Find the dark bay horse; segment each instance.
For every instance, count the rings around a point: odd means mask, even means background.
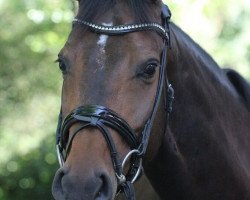
[[[56,173],[53,184],[53,195],[56,200],[110,200],[116,198],[116,194],[124,193],[126,199],[135,199],[132,183],[139,178],[143,167],[145,173],[160,199],[173,200],[250,200],[250,86],[236,71],[220,69],[212,58],[180,29],[169,21],[170,13],[167,7],[157,0],[79,0],[79,9],[67,42],[58,57],[59,66],[63,74],[62,103],[57,134],[57,148],[61,167]],[[158,199],[147,195],[155,195],[153,189],[149,191],[150,183],[138,180],[142,192],[137,199]],[[170,82],[175,90],[175,98],[172,109],[173,91]]]

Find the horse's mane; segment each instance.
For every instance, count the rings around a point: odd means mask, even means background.
[[[173,23],[171,23],[171,27],[175,35],[178,35],[178,43],[182,45],[181,49],[182,48],[187,48],[190,53],[194,55],[199,57],[198,59],[204,60],[207,66],[210,67],[214,68],[214,70],[221,70],[219,66],[215,60],[198,44],[187,34],[179,27]]]
[[[99,17],[109,10],[113,8],[117,1],[118,0],[81,0],[80,3],[81,15],[81,19],[87,21],[92,21]],[[148,21],[149,17],[148,14],[150,10],[150,5],[149,1],[141,0],[128,0],[126,1],[135,18],[137,22],[142,23],[146,21]]]
[[[225,69],[220,68],[219,66],[213,58],[199,45],[179,27],[172,23],[171,24],[171,28],[174,33],[178,39],[178,44],[175,46],[179,46],[182,49],[186,49],[188,53],[194,57],[199,63],[200,64],[196,66],[206,73],[206,77],[213,76],[213,80],[215,80],[221,84],[230,91],[231,94],[236,95],[236,93],[240,96],[241,96],[250,111],[250,85],[243,77],[233,70]],[[182,55],[178,52],[178,47],[175,53],[176,59],[182,59]]]

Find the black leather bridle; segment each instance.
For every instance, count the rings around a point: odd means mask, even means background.
[[[56,136],[56,142],[58,159],[61,167],[64,165],[70,150],[73,139],[83,128],[92,127],[98,128],[104,137],[107,143],[109,148],[114,169],[118,182],[118,193],[123,192],[128,200],[135,200],[135,195],[132,183],[138,178],[142,168],[142,160],[147,148],[152,126],[160,101],[164,82],[167,86],[168,98],[166,103],[167,119],[172,109],[172,104],[174,96],[174,92],[172,86],[168,82],[167,77],[165,74],[167,63],[167,50],[169,47],[170,43],[169,22],[171,15],[170,11],[166,5],[163,5],[162,10],[162,18],[163,26],[156,23],[130,24],[128,25],[110,26],[99,25],[74,18],[73,23],[85,26],[95,33],[109,35],[120,35],[134,32],[150,30],[155,31],[161,35],[164,41],[164,48],[161,57],[161,63],[158,84],[153,109],[145,125],[140,138],[137,138],[133,129],[129,125],[129,124],[113,111],[105,107],[97,105],[87,105],[79,107],[74,110],[63,120],[61,112],[60,112]],[[130,146],[131,150],[125,157],[123,161],[121,161],[114,142],[109,131],[109,128],[115,130],[126,142]],[[69,128],[76,123],[81,123],[77,130],[69,136]],[[125,163],[129,160],[130,162],[130,167],[126,174],[124,174],[123,170]]]

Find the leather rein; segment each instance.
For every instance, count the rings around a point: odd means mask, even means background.
[[[174,91],[165,74],[167,63],[167,50],[169,47],[170,43],[169,22],[171,15],[170,11],[167,6],[163,4],[162,11],[162,18],[163,26],[155,23],[131,24],[127,25],[109,26],[99,25],[81,20],[76,18],[73,20],[73,24],[77,24],[88,28],[93,32],[98,34],[113,35],[121,35],[134,32],[151,30],[156,32],[162,36],[164,43],[164,47],[161,58],[160,70],[157,89],[153,109],[145,125],[140,138],[137,138],[133,129],[129,125],[129,124],[113,111],[108,108],[98,105],[87,105],[79,107],[74,110],[63,120],[61,112],[60,111],[56,135],[56,142],[57,154],[60,166],[62,167],[68,156],[74,137],[83,129],[89,127],[93,127],[98,128],[104,137],[108,145],[114,170],[118,181],[118,187],[117,194],[123,192],[128,200],[135,200],[135,195],[132,183],[133,184],[138,178],[142,170],[142,159],[146,152],[153,123],[160,101],[164,83],[168,84],[167,85],[168,98],[166,103],[167,119],[172,109],[172,104],[174,97]],[[126,155],[122,162],[108,128],[115,130],[125,141],[129,145],[132,150]],[[69,128],[76,123],[80,123],[78,129],[69,136]],[[123,168],[128,160],[130,164],[129,169],[125,175]]]

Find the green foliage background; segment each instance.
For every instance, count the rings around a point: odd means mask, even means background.
[[[62,80],[57,66],[54,62],[70,31],[74,7],[71,0],[16,0],[8,1],[0,0],[0,129],[0,200],[29,199],[53,199],[50,190],[53,176],[58,166],[55,154],[55,128],[60,105],[60,91]],[[211,54],[221,66],[230,66],[234,68],[250,80],[250,0],[176,0],[168,2],[173,14],[173,20],[187,32]]]

